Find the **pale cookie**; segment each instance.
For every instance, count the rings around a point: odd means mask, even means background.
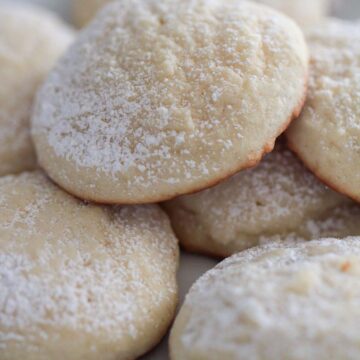
[[[209,187],[242,169],[252,166],[260,160],[263,154],[272,150],[276,138],[301,109],[304,99],[308,63],[307,50],[301,31],[293,21],[271,9],[244,1],[202,0],[130,0],[111,3],[81,35],[50,76],[38,96],[33,121],[33,133],[40,164],[54,181],[70,192],[82,198],[105,203],[145,203],[165,200]]]
[[[313,25],[320,22],[328,12],[329,4],[329,0],[255,0],[254,1],[267,5],[285,13],[297,21],[300,25],[305,26]],[[74,23],[79,27],[87,25],[101,8],[113,0],[73,0],[73,5],[72,7]]]
[[[332,21],[310,32],[308,38],[312,53],[310,83],[309,93],[306,105],[300,118],[294,122],[287,134],[290,147],[294,150],[309,168],[328,185],[360,202],[360,60],[360,23],[352,23],[332,20]]]
[[[359,338],[360,296],[360,238],[348,238],[342,240],[328,239],[288,246],[276,244],[256,248],[234,255],[200,278],[190,291],[173,327],[170,342],[171,360],[220,360],[310,360],[359,360],[360,346]]]
[[[170,216],[174,229],[186,250],[225,257],[240,251],[269,241],[290,242],[304,241],[322,237],[341,237],[360,234],[360,206],[345,197],[334,192],[317,180],[283,144],[279,143],[274,151],[270,154],[255,168],[241,172],[228,180],[212,188],[193,195],[187,195],[165,203],[164,207]]]
[[[155,205],[132,207],[103,207],[86,204],[70,196],[55,186],[41,172],[36,172],[0,178],[0,360],[127,360],[136,358],[150,349],[160,340],[173,318],[177,301],[176,275],[178,260],[178,245],[166,215]]]
[[[34,169],[36,165],[36,157],[30,137],[29,123],[34,96],[38,88],[59,56],[71,42],[73,38],[73,31],[52,14],[40,9],[22,5],[15,5],[8,3],[0,3],[0,10],[0,176],[12,173],[18,173],[22,171]]]

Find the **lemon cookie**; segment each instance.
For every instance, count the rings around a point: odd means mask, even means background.
[[[163,204],[172,221],[173,227],[185,248],[192,251],[224,257],[268,241],[295,242],[309,240],[321,237],[341,237],[360,234],[360,206],[345,197],[334,192],[319,182],[280,141],[275,150],[264,159],[256,168],[244,171],[214,187],[196,194],[183,196]]]
[[[333,20],[328,23],[314,29],[308,34],[308,40],[311,47],[311,69],[309,93],[306,105],[300,118],[296,120],[287,133],[289,145],[312,171],[328,185],[360,202],[360,163],[359,159],[360,149],[360,48],[359,44],[360,34],[360,22],[355,23]]]
[[[52,179],[71,193],[79,197],[97,202],[130,204],[156,202],[206,188],[259,161],[263,154],[272,150],[276,138],[301,109],[304,99],[308,63],[307,50],[301,31],[292,20],[269,8],[244,1],[201,0],[187,1],[130,0],[111,3],[81,35],[49,77],[38,96],[33,119],[33,135],[40,163]]]
[[[35,152],[30,137],[29,123],[33,101],[36,91],[59,56],[71,42],[73,38],[73,31],[52,14],[40,9],[22,5],[15,5],[8,3],[0,3],[0,10],[0,176],[32,169],[36,166]]]
[[[83,203],[54,186],[40,171],[13,176],[0,178],[0,351],[2,360],[84,360],[107,360],[134,359],[150,349],[160,340],[172,320],[177,302],[176,274],[178,258],[178,245],[166,215],[155,205],[132,207],[101,207]]]
[[[358,323],[360,315],[359,301],[360,295],[360,238],[349,238],[341,240],[328,239],[288,246],[274,244],[249,250],[231,257],[203,276],[191,289],[173,327],[170,342],[171,360],[205,359],[210,360],[224,359],[231,360],[243,359],[254,360],[306,360],[310,359],[325,360],[331,359],[352,360],[358,359],[360,350]]]

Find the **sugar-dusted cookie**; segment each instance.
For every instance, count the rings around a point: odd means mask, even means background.
[[[33,101],[36,92],[54,63],[73,39],[73,31],[52,14],[40,9],[23,5],[15,5],[8,2],[0,2],[0,9],[0,176],[12,173],[17,173],[35,168],[36,162],[34,149],[30,138],[29,123]]]
[[[212,188],[193,195],[186,195],[165,203],[164,207],[170,216],[174,229],[186,250],[225,257],[240,251],[269,241],[294,242],[309,240],[321,237],[341,237],[360,234],[360,206],[347,198],[334,192],[326,187],[304,167],[301,163],[280,141],[275,150],[264,159],[256,168],[243,171],[224,182]]]
[[[308,61],[307,50],[301,31],[292,20],[266,7],[238,0],[200,0],[188,1],[168,0],[129,0],[115,2],[107,6],[90,26],[81,33],[78,39],[49,77],[38,96],[33,119],[33,136],[41,165],[55,182],[78,197],[104,203],[146,203],[164,200],[206,188],[245,168],[255,165],[267,151],[272,150],[276,138],[302,108],[306,85]]]
[[[96,360],[103,359],[109,360],[134,359],[150,349],[160,340],[173,318],[177,300],[176,272],[178,261],[178,245],[166,215],[155,205],[132,207],[103,207],[86,204],[70,196],[54,185],[40,171],[0,178],[0,358],[6,360]]]
[[[308,40],[311,47],[311,69],[309,93],[306,105],[300,118],[296,120],[287,133],[289,145],[312,171],[328,185],[360,202],[360,59],[360,22],[345,22],[338,20],[333,20],[312,30],[308,35]]]
[[[297,21],[300,25],[305,26],[313,25],[321,21],[328,12],[329,4],[330,0],[255,0],[254,1],[267,5],[285,13]],[[73,0],[73,20],[78,27],[82,27],[88,24],[89,22],[102,7],[110,2],[112,0]]]
[[[307,360],[311,359],[324,360],[332,359],[357,360],[360,352],[359,334],[360,262],[360,238],[348,238],[342,240],[328,239],[288,246],[276,244],[255,248],[238,254],[226,260],[197,281],[190,291],[173,327],[170,342],[171,360],[205,359],[210,360],[226,359],[231,360]]]

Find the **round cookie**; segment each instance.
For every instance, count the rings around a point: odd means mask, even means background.
[[[360,199],[360,81],[360,49],[359,45],[360,31],[360,22],[355,23],[333,20],[312,30],[308,35],[308,39],[311,49],[311,70],[308,99],[301,117],[294,122],[287,133],[288,142],[290,146],[313,172],[328,185],[360,202]]]
[[[132,207],[103,207],[87,204],[70,196],[55,186],[40,171],[13,176],[0,178],[0,351],[2,360],[99,360],[127,360],[136,358],[150,349],[161,339],[174,316],[177,299],[176,273],[178,264],[178,245],[166,215],[155,205]]]
[[[327,13],[329,6],[329,0],[256,0],[252,0],[267,5],[283,12],[297,21],[300,25],[305,26],[313,25],[321,21]],[[82,27],[88,24],[99,10],[106,4],[112,0],[73,0],[73,18],[75,23],[78,27]]]
[[[165,203],[164,207],[171,219],[173,227],[184,248],[190,251],[225,257],[245,249],[271,241],[288,242],[298,242],[323,237],[343,237],[353,235],[360,235],[360,206],[345,197],[334,192],[318,181],[280,141],[273,152],[267,155],[256,168],[241,172],[224,182],[212,188],[193,195],[186,195]]]
[[[52,14],[40,9],[22,5],[16,5],[8,3],[0,3],[0,176],[13,173],[34,169],[36,165],[36,157],[30,137],[29,123],[34,96],[38,88],[57,59],[73,39],[73,31]]]
[[[352,360],[358,359],[360,348],[358,329],[360,286],[360,238],[349,238],[341,240],[328,239],[288,246],[275,243],[267,246],[255,248],[236,255],[226,260],[198,280],[189,293],[173,327],[170,342],[171,360],[203,359],[212,360],[222,359],[233,360],[239,359],[258,360],[306,360],[310,359],[325,360],[331,359]]]
[[[107,6],[90,26],[82,32],[77,41],[51,74],[38,96],[33,119],[33,136],[41,165],[56,183],[79,197],[97,202],[130,204],[157,202],[206,188],[241,170],[257,163],[263,154],[272,150],[276,138],[302,108],[306,84],[308,61],[307,50],[301,30],[288,18],[268,8],[244,1],[202,0],[187,1],[169,0],[130,0],[115,2]]]

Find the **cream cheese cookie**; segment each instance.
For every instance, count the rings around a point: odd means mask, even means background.
[[[136,358],[153,347],[163,336],[173,317],[177,301],[176,275],[178,260],[178,245],[166,215],[155,205],[132,207],[103,207],[86,204],[70,196],[55,186],[40,171],[0,178],[0,359],[5,360],[100,360],[127,360]]]
[[[283,144],[279,142],[274,151],[266,156],[264,160],[254,169],[243,171],[224,182],[212,188],[193,195],[186,195],[165,203],[164,207],[170,216],[173,227],[183,246],[190,251],[225,257],[240,251],[269,241],[290,242],[304,241],[322,237],[341,237],[360,234],[360,206],[345,197],[334,192],[319,182]]]
[[[171,360],[216,360],[220,359],[235,360],[307,360],[311,359],[324,360],[334,359],[349,360],[357,360],[360,352],[359,334],[360,262],[360,238],[349,238],[341,240],[328,239],[288,246],[276,244],[255,248],[238,254],[226,260],[198,280],[189,293],[173,327],[170,342]]]
[[[35,152],[30,137],[29,124],[33,101],[36,92],[56,60],[63,52],[73,39],[73,31],[52,14],[40,9],[22,5],[16,5],[8,3],[0,3],[0,176],[13,173],[34,169],[36,165]]]
[[[305,26],[313,25],[321,21],[328,12],[329,4],[329,0],[253,0],[253,1],[267,5],[285,13],[297,21],[300,25]],[[73,0],[73,5],[72,7],[74,23],[79,27],[87,25],[101,8],[113,0]]]
[[[92,24],[80,34],[79,38],[49,77],[38,96],[33,119],[33,135],[40,164],[54,181],[74,195],[98,202],[127,204],[156,202],[209,187],[242,169],[255,165],[265,153],[273,149],[275,139],[286,128],[293,116],[299,114],[304,100],[308,63],[307,48],[301,31],[292,20],[268,8],[244,1],[202,0],[185,1],[171,0],[130,0],[115,2],[106,7]]]
[[[312,171],[328,185],[360,202],[360,59],[360,22],[355,23],[333,20],[328,23],[318,27],[309,32],[308,39],[311,49],[311,69],[309,93],[306,105],[300,118],[296,120],[287,133],[289,145]]]

